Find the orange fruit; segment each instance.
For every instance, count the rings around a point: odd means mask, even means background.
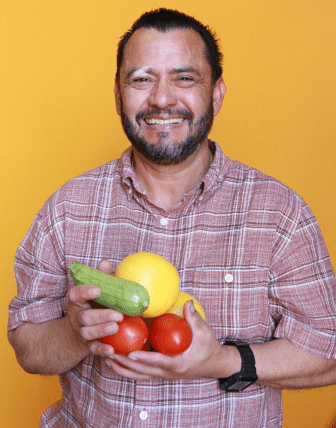
[[[179,291],[177,299],[174,305],[171,307],[167,313],[172,313],[177,315],[181,317],[183,317],[183,308],[185,303],[189,300],[193,300],[195,308],[199,313],[204,320],[205,321],[206,321],[206,317],[205,312],[203,308],[196,298],[195,299],[192,295],[188,293],[183,291]]]
[[[164,314],[173,306],[177,298],[179,290],[179,275],[175,267],[169,261],[157,254],[149,252],[139,252],[130,255],[123,259],[117,267],[115,272],[115,276],[137,282],[146,288],[149,294],[150,299],[148,308],[140,315],[145,318],[154,318]]]

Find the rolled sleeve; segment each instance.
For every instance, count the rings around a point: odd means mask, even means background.
[[[272,310],[272,314],[277,323],[274,337],[289,339],[296,347],[321,357],[331,359],[336,359],[336,294],[335,277],[326,246],[315,217],[307,205],[303,204],[296,227],[283,249],[274,262],[272,268],[272,277],[270,289],[270,303]]]
[[[14,269],[17,288],[17,294],[12,300],[9,305],[8,330],[13,330],[25,322],[40,323],[62,317],[65,311],[67,286],[67,276],[64,267],[64,258],[61,247],[64,235],[62,217],[55,218],[55,213],[59,212],[59,207],[53,212],[49,200],[36,216],[27,234],[16,251]]]

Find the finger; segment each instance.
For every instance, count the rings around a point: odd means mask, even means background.
[[[123,314],[111,309],[86,309],[81,312],[79,316],[79,321],[82,326],[92,326],[103,323],[116,322],[121,322],[123,319]]]
[[[112,357],[114,353],[114,349],[111,345],[100,343],[102,342],[97,341],[93,341],[88,345],[90,352],[91,352],[96,355],[99,355],[103,357]]]
[[[98,270],[100,270],[102,272],[112,275],[113,271],[112,264],[107,260],[105,259],[101,261],[98,266]]]
[[[104,324],[100,324],[92,326],[83,326],[79,327],[79,332],[82,338],[86,341],[90,341],[94,340],[117,333],[119,329],[119,327],[117,323],[108,323]]]
[[[115,354],[113,358],[127,366],[134,371],[140,374],[154,378],[176,379],[182,377],[183,371],[181,371],[184,361],[182,355],[170,356],[155,352],[134,351],[127,356],[126,358]]]
[[[114,359],[108,358],[106,358],[106,363],[113,371],[121,376],[123,376],[134,380],[141,381],[154,379],[154,377],[152,376],[146,375],[136,372],[135,372],[130,369],[126,368],[126,366],[122,367],[117,361],[113,361],[115,360],[115,355],[114,353],[113,358]]]
[[[173,356],[168,356],[161,353],[155,352],[135,351],[127,355],[128,363],[132,364],[130,367],[134,370],[145,375],[151,376],[154,378],[159,378],[173,379],[182,377],[183,373],[184,373],[183,369],[185,361],[182,354],[177,355]],[[135,361],[138,365],[133,366],[133,361]],[[119,357],[118,354],[114,356]],[[129,360],[132,360],[132,362],[130,363]]]
[[[90,307],[89,303],[86,301],[91,300],[92,300],[98,297],[101,293],[99,288],[92,285],[86,284],[84,285],[80,285],[72,287],[69,292],[69,300],[73,303],[79,306],[84,307]]]
[[[134,351],[127,355],[127,357],[133,361],[137,361],[150,366],[162,366],[169,367],[170,364],[172,359],[177,357],[176,356],[174,357],[168,356],[161,353],[155,352],[138,351]]]
[[[123,365],[125,370],[126,369],[129,371],[128,376],[132,374],[131,378],[137,380],[144,380],[164,377],[164,370],[161,366],[157,366],[153,364],[147,362],[135,361],[127,356],[116,354],[113,355],[113,360]]]

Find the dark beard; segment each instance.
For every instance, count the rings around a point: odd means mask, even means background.
[[[169,134],[164,132],[159,133],[159,142],[156,144],[152,144],[138,134],[129,118],[124,112],[123,107],[121,116],[122,124],[125,133],[135,149],[152,162],[159,165],[171,165],[181,163],[198,150],[207,137],[212,127],[214,116],[212,99],[205,112],[197,122],[193,124],[193,115],[188,111],[167,109],[163,112],[159,110],[153,109],[149,111],[137,113],[136,120],[138,124],[141,118],[162,114],[177,115],[184,118],[190,122],[190,129],[185,141],[180,143],[171,142],[167,138]]]

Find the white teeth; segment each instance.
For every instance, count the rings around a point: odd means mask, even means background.
[[[145,119],[146,123],[150,125],[163,125],[174,124],[178,124],[182,123],[183,119],[184,118],[177,118],[164,120],[158,119],[151,118],[153,119]]]

